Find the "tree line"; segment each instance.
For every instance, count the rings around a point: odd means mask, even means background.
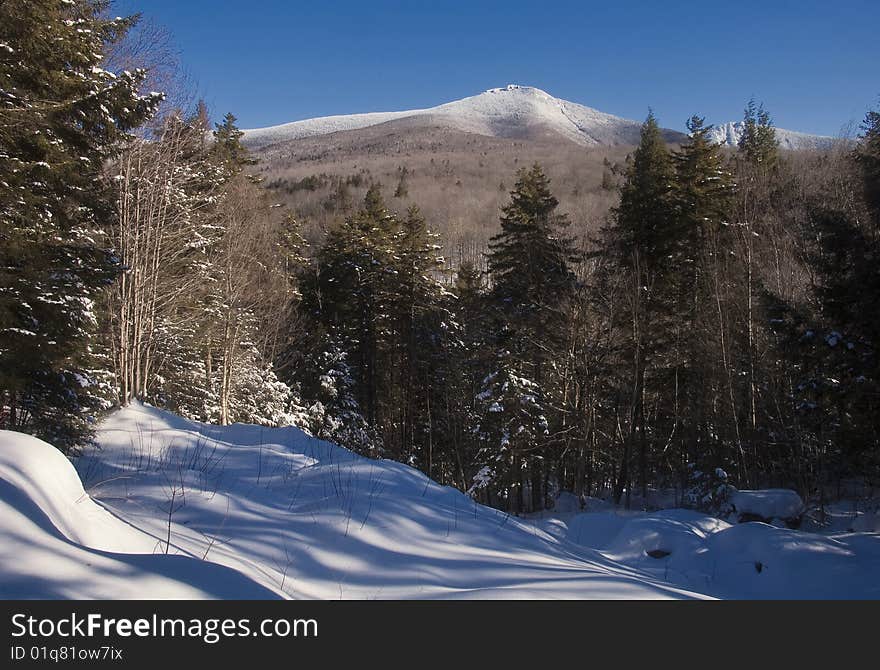
[[[144,91],[147,70],[110,71],[103,54],[123,40],[138,18],[110,19],[97,0],[7,0],[0,10],[0,427],[35,433],[72,452],[87,440],[101,412],[140,399],[200,421],[295,425],[366,455],[403,461],[490,504],[517,513],[545,509],[561,490],[645,505],[656,488],[674,489],[679,503],[711,508],[718,478],[743,487],[788,486],[821,496],[848,481],[875,486],[880,469],[878,401],[880,322],[880,113],[868,112],[859,139],[822,152],[781,153],[768,112],[749,102],[739,146],[732,151],[712,143],[704,118],[692,117],[682,146],[668,147],[652,114],[643,124],[640,143],[619,172],[619,202],[594,236],[576,237],[539,164],[520,170],[481,263],[450,267],[418,207],[393,212],[377,183],[310,249],[295,219],[259,181],[231,113],[212,128],[203,103],[190,112],[161,107],[162,95]]]

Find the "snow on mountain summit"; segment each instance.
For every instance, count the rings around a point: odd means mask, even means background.
[[[426,124],[446,126],[456,130],[494,137],[531,138],[553,134],[584,146],[605,145],[633,145],[638,143],[641,123],[602,112],[586,106],[557,98],[538,88],[514,84],[489,89],[479,94],[428,108],[389,112],[376,112],[320,117],[263,128],[245,130],[244,141],[251,149],[259,149],[277,143],[345,131],[357,130],[403,119],[421,120]],[[835,140],[830,137],[813,135],[777,128],[776,132],[781,148],[791,150],[827,148]],[[742,121],[718,124],[711,129],[710,137],[719,144],[736,147],[743,130]],[[664,130],[667,141],[680,141],[686,136],[676,131]]]
[[[833,137],[813,135],[779,128],[775,129],[777,140],[781,148],[788,150],[821,149],[827,148],[835,141]],[[730,122],[713,126],[709,135],[712,140],[720,144],[733,147],[737,147],[744,130],[744,122]]]
[[[445,125],[461,131],[497,137],[528,137],[551,131],[581,145],[596,145],[631,144],[638,141],[640,123],[624,119],[578,104],[559,99],[538,88],[512,84],[505,87],[490,89],[477,95],[429,108],[394,112],[379,112],[323,117],[294,122],[276,126],[245,131],[245,142],[253,149],[280,142],[342,131],[359,129],[401,119],[418,118],[434,124]]]

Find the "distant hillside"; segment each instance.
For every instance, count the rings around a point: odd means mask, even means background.
[[[510,85],[503,88],[491,89],[478,95],[426,109],[333,116],[305,120],[267,128],[245,131],[245,142],[254,149],[280,142],[369,127],[402,119],[411,119],[424,126],[441,126],[465,132],[494,137],[526,139],[542,138],[554,134],[584,146],[608,146],[633,144],[638,141],[640,122],[624,119],[575,103],[556,98],[538,88]],[[668,141],[676,141],[683,135],[674,131],[666,131]]]
[[[781,149],[790,150],[811,150],[828,148],[836,141],[834,137],[813,135],[779,128],[774,130]],[[730,122],[713,126],[710,132],[710,137],[717,143],[733,147],[737,146],[744,130],[744,122]]]
[[[318,242],[326,228],[354,209],[371,183],[380,183],[391,208],[401,211],[418,203],[431,228],[442,233],[445,252],[454,266],[462,257],[478,261],[488,239],[497,231],[500,208],[507,200],[518,169],[538,161],[545,167],[562,210],[571,216],[575,234],[587,237],[596,231],[615,202],[618,171],[639,139],[640,122],[624,119],[572,102],[558,99],[537,88],[512,85],[427,109],[332,116],[245,131],[244,142],[258,156],[265,184],[302,219],[309,241]],[[809,149],[823,147],[829,139],[778,129],[782,149]],[[727,123],[714,128],[713,138],[720,143],[735,147],[742,123]],[[686,139],[686,134],[664,129],[665,140],[674,145]]]

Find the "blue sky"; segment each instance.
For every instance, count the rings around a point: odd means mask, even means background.
[[[651,106],[663,126],[682,129],[688,116],[698,112],[713,123],[739,119],[749,96],[764,102],[778,127],[836,136],[847,122],[859,122],[880,99],[880,2],[876,0],[776,0],[727,2],[535,1],[410,2],[381,0],[337,1],[118,0],[116,12],[139,11],[171,30],[187,71],[217,117],[232,110],[242,127],[258,127],[322,115],[395,110],[431,106],[511,83],[535,86],[553,95],[628,118],[643,119]]]

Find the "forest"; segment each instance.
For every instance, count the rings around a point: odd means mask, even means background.
[[[277,187],[262,179],[231,112],[214,124],[206,104],[160,90],[162,65],[143,55],[137,17],[111,18],[103,0],[6,0],[0,4],[0,428],[31,433],[74,455],[88,443],[97,421],[110,410],[139,400],[201,422],[293,426],[367,456],[404,462],[486,504],[517,514],[547,509],[562,490],[644,508],[657,490],[673,490],[678,504],[710,511],[723,505],[724,482],[743,488],[790,487],[808,499],[826,501],[853,490],[875,490],[880,479],[880,111],[868,111],[856,136],[821,151],[781,151],[769,112],[752,100],[745,105],[745,133],[734,151],[711,142],[707,120],[696,115],[687,121],[688,140],[669,146],[652,114],[643,123],[640,143],[615,170],[615,203],[594,235],[575,235],[541,165],[533,163],[508,176],[509,193],[479,259],[453,264],[442,252],[457,240],[440,240],[416,205],[395,212],[393,195],[375,184],[315,242],[307,243],[299,213],[277,201]]]

